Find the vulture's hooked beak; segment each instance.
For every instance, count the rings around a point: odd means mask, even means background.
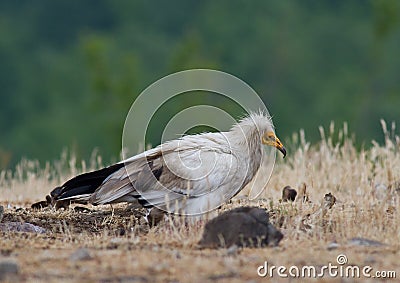
[[[283,154],[283,158],[285,158],[286,154],[286,150],[285,148],[279,139],[275,134],[274,132],[268,132],[262,136],[262,143],[269,146],[272,146],[278,149]]]

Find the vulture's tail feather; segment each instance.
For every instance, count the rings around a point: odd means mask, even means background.
[[[60,187],[55,188],[50,194],[54,201],[65,200],[70,200],[76,202],[86,203],[90,197],[95,191],[103,182],[107,177],[118,170],[124,166],[124,163],[118,163],[108,167],[98,170],[91,172],[85,173],[77,176],[71,179],[66,182]]]

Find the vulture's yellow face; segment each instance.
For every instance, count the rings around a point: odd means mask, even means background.
[[[279,139],[275,134],[275,133],[271,131],[267,131],[262,137],[262,143],[266,145],[275,147],[276,148],[280,151],[281,151],[285,158],[286,154],[286,150],[285,148]]]

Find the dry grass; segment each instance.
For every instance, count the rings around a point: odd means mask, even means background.
[[[294,136],[289,143],[289,156],[283,161],[279,158],[267,188],[258,200],[250,201],[245,198],[246,191],[221,209],[224,210],[243,205],[256,205],[270,210],[272,221],[279,226],[285,237],[277,248],[201,250],[197,246],[205,223],[186,224],[183,219],[173,219],[153,228],[148,228],[141,219],[142,211],[126,210],[123,206],[111,207],[90,207],[90,212],[44,210],[35,212],[29,208],[31,203],[40,200],[54,187],[68,178],[80,172],[100,167],[102,162],[98,157],[94,156],[91,164],[76,166],[76,160],[65,155],[59,161],[40,170],[36,162],[22,161],[14,174],[7,172],[0,172],[0,200],[5,209],[4,221],[24,221],[44,227],[50,232],[43,234],[1,232],[0,260],[14,260],[19,264],[20,271],[17,277],[8,277],[9,281],[82,282],[236,282],[280,281],[279,277],[262,278],[257,275],[257,267],[267,261],[273,265],[297,266],[312,265],[318,267],[331,263],[336,264],[336,255],[345,254],[352,265],[370,265],[375,270],[395,270],[399,276],[400,200],[400,138],[383,123],[385,142],[382,146],[374,142],[369,149],[356,150],[353,139],[347,135],[346,126],[335,132],[332,124],[327,134],[321,129],[322,142],[312,145],[306,142],[303,133]],[[305,183],[310,202],[280,203],[281,191],[284,186],[289,185],[298,190]],[[361,237],[382,242],[383,246],[359,246],[349,245],[348,240],[354,237]],[[322,213],[320,208],[324,195],[330,192],[337,198],[336,205]],[[80,248],[87,248],[91,258],[85,260],[71,260],[71,255]],[[343,279],[324,276],[324,282],[339,282]],[[333,241],[339,245],[336,249],[327,249]]]

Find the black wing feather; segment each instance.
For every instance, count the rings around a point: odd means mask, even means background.
[[[88,194],[92,194],[103,182],[107,177],[118,170],[125,165],[122,163],[118,163],[108,167],[98,170],[91,172],[85,173],[77,176],[71,179],[66,182],[60,187],[55,188],[50,194],[54,200],[60,200],[71,197],[76,196]]]

